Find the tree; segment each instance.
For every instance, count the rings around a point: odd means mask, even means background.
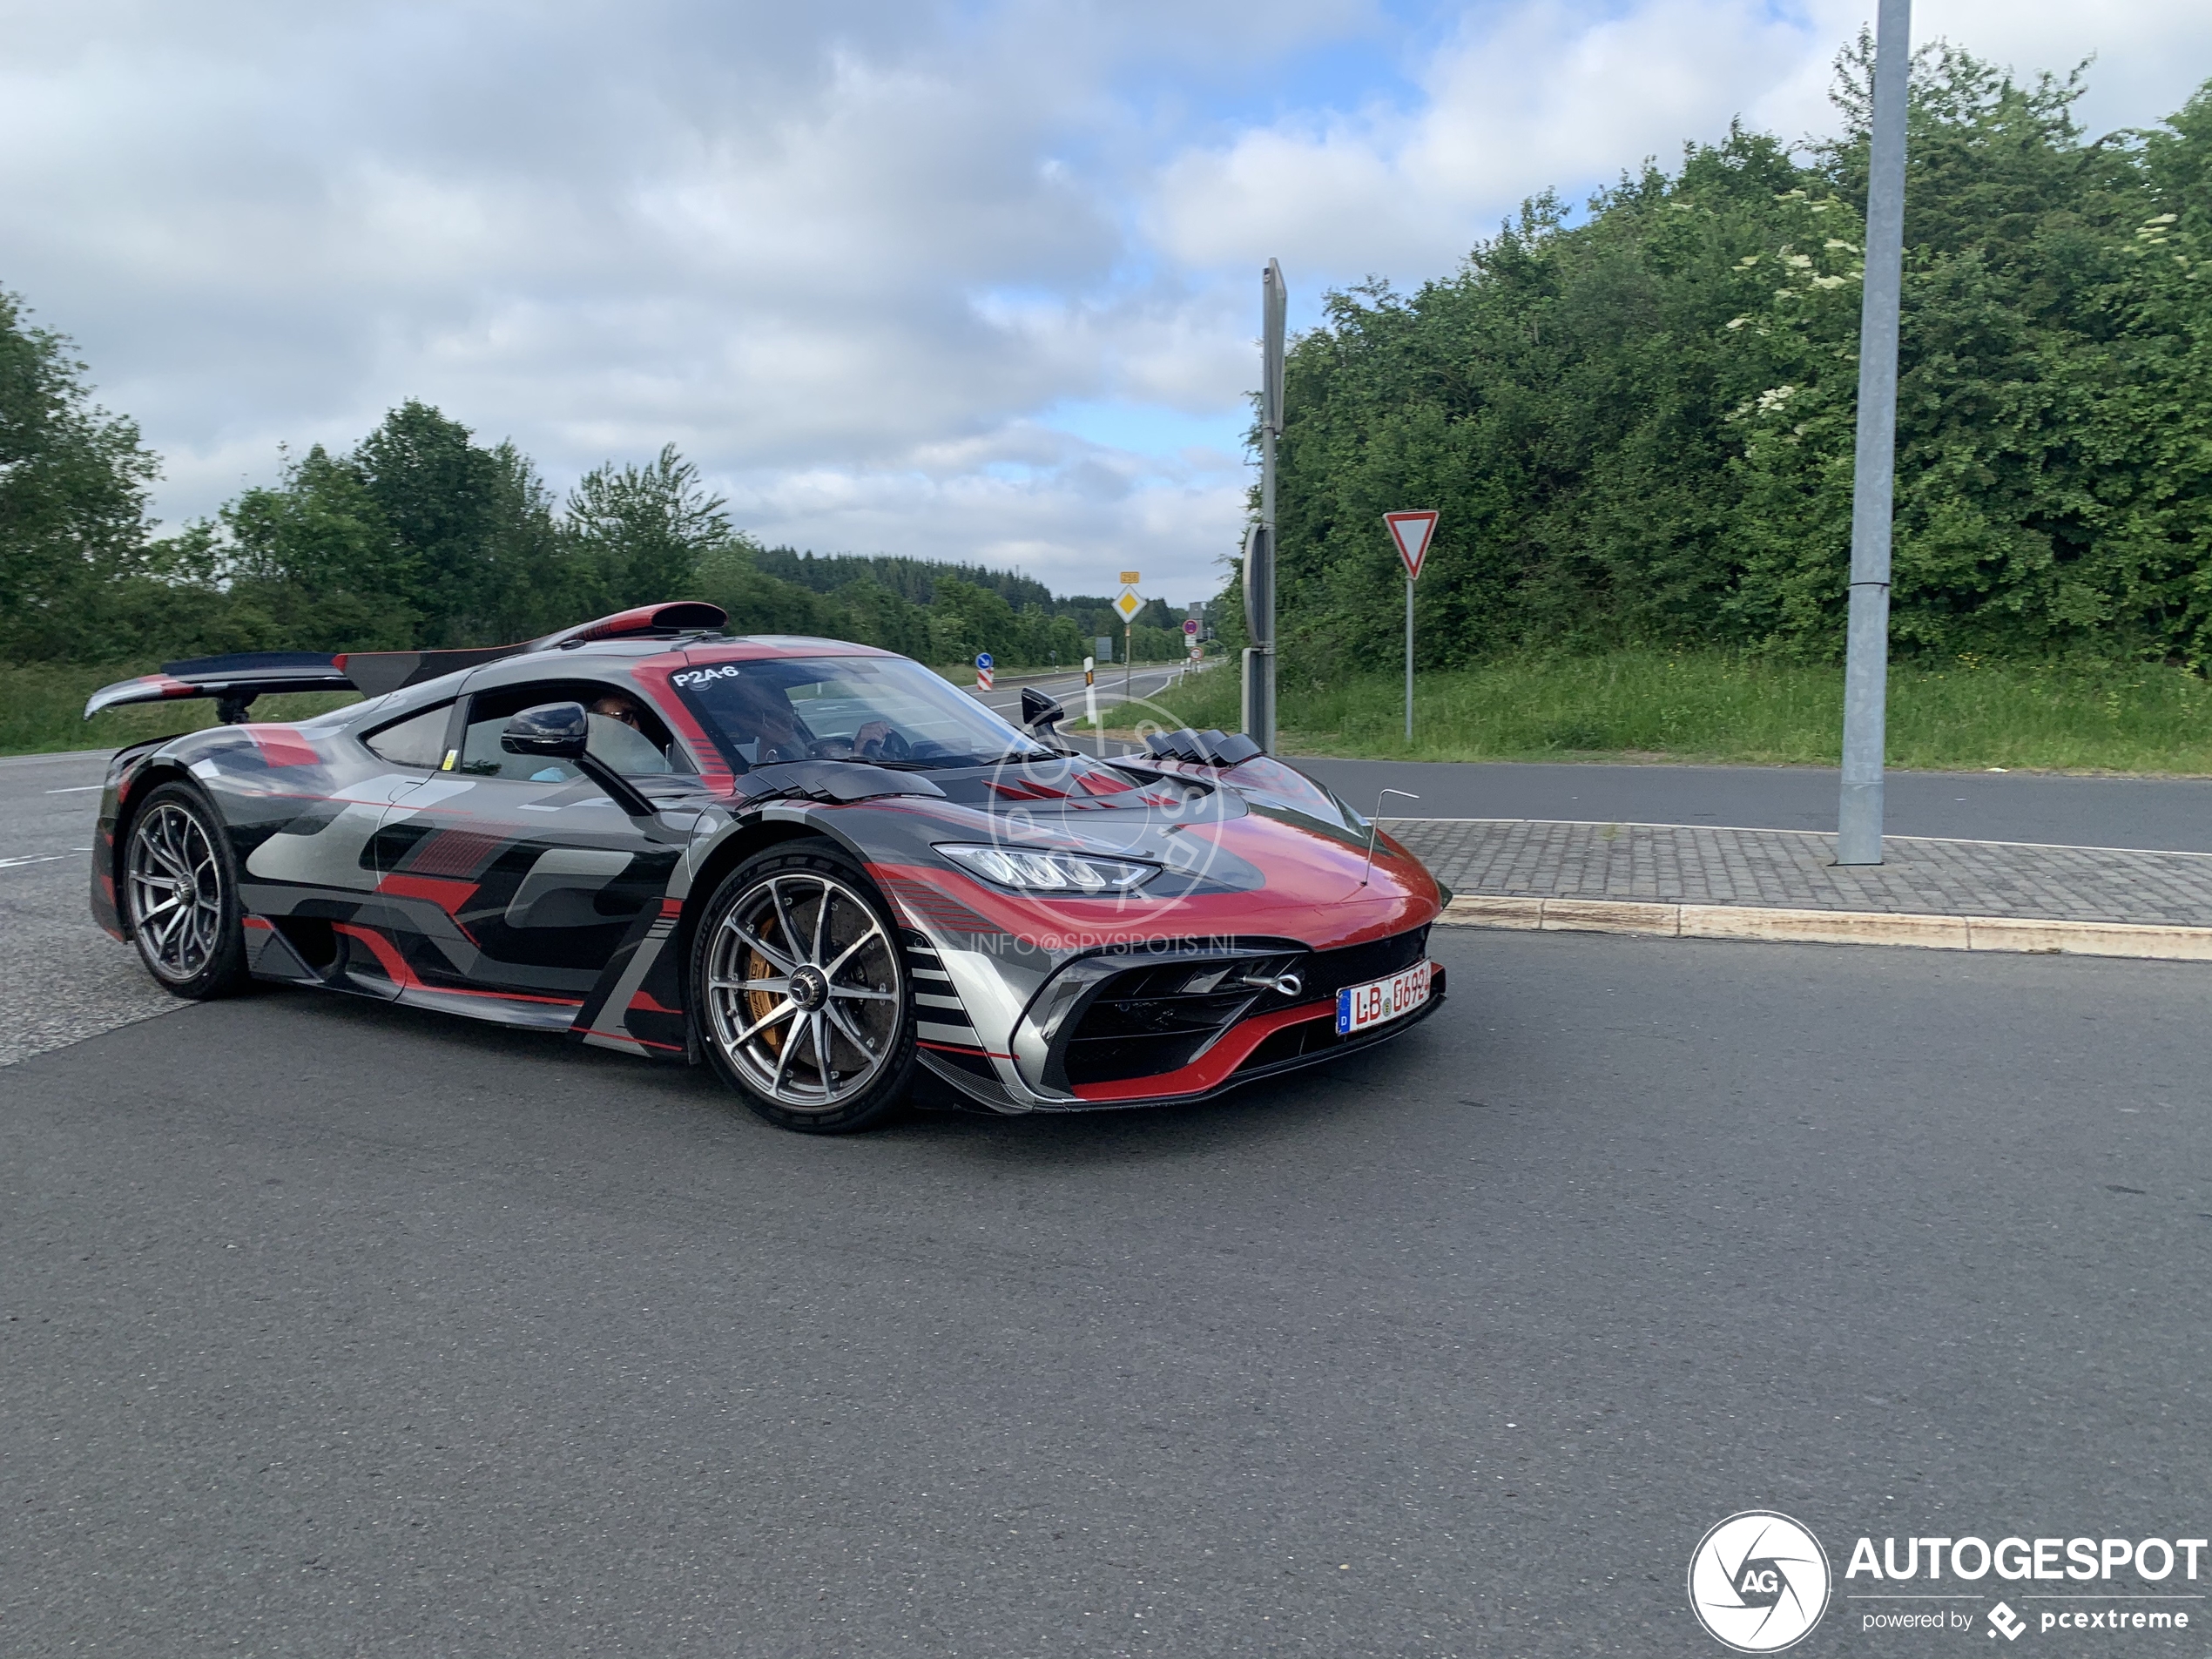
[[[1016,654],[1018,628],[1014,610],[1000,593],[947,575],[938,579],[928,614],[929,660],[942,664],[961,664],[985,652],[1011,664]]]
[[[622,609],[690,592],[705,557],[730,543],[732,533],[724,498],[707,491],[696,469],[671,443],[647,466],[608,462],[584,475],[568,497],[567,528],[586,577],[605,609]]]
[[[0,290],[0,646],[17,658],[68,655],[117,633],[113,601],[118,583],[146,578],[147,490],[158,474],[158,460],[142,447],[135,423],[95,407],[69,340],[55,333],[27,326],[19,298]]]
[[[219,519],[230,539],[226,556],[206,577],[224,582],[245,630],[274,647],[306,649],[404,649],[415,644],[425,619],[408,597],[420,590],[418,562],[392,530],[361,469],[349,458],[333,458],[318,444],[299,461],[287,462],[277,487],[249,489],[222,509]]]
[[[1417,597],[1420,653],[1433,666],[1517,650],[1687,643],[1832,657],[1843,645],[1865,184],[1866,42],[1838,60],[1843,137],[1801,155],[1742,129],[1717,145],[1689,146],[1673,172],[1649,165],[1594,199],[1581,224],[1541,195],[1451,278],[1402,296],[1378,281],[1329,296],[1325,324],[1294,342],[1280,459],[1279,598],[1286,673],[1357,671],[1361,642],[1395,628],[1399,589],[1380,514],[1412,503],[1444,515]],[[2087,140],[2073,119],[2080,78],[2016,79],[1942,44],[1920,54],[1912,81],[1892,625],[1901,651],[2212,658],[2212,90],[2156,132]],[[1238,631],[1242,597],[1232,580],[1223,607],[1225,636]]]
[[[499,602],[489,555],[496,536],[502,496],[501,465],[493,452],[474,444],[470,429],[419,401],[410,400],[391,412],[354,451],[351,460],[395,544],[393,570],[403,584],[397,597],[412,606],[421,619],[417,644],[432,647],[489,643]]]
[[[507,441],[492,449],[490,535],[484,551],[485,638],[493,644],[522,641],[567,626],[590,612],[593,595],[556,514],[556,500],[529,458]]]

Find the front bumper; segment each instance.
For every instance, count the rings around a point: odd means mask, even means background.
[[[1412,1013],[1366,1032],[1345,1035],[1337,1034],[1335,995],[1246,1016],[1228,1028],[1192,1061],[1172,1070],[1126,1079],[1073,1084],[1063,1092],[1028,1088],[1013,1058],[925,1044],[921,1055],[924,1068],[975,1103],[999,1113],[1072,1112],[1179,1104],[1210,1100],[1244,1085],[1378,1047],[1406,1032],[1433,1014],[1447,997],[1447,969],[1433,961],[1427,1001]]]

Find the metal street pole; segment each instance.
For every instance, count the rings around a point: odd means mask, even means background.
[[[1284,371],[1286,288],[1279,264],[1271,258],[1263,273],[1263,371],[1261,437],[1262,481],[1260,521],[1247,536],[1244,565],[1245,595],[1251,643],[1244,656],[1243,729],[1262,749],[1272,749],[1276,736],[1276,624],[1275,588],[1276,511],[1276,442],[1283,428]]]
[[[1887,637],[1891,575],[1911,0],[1880,0],[1878,19],[1865,258],[1841,781],[1837,856],[1838,865],[1879,865],[1883,859]]]
[[[1409,745],[1413,737],[1413,671],[1414,584],[1413,577],[1408,573],[1406,583],[1406,641],[1405,661],[1406,692],[1405,734]]]

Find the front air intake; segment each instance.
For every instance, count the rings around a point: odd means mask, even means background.
[[[1294,972],[1306,953],[1287,952],[1208,961],[1154,964],[1129,968],[1105,981],[1084,1007],[1057,1055],[1068,1086],[1117,1082],[1175,1071],[1193,1062],[1226,1031],[1255,1009],[1291,1006],[1290,998],[1304,992]]]

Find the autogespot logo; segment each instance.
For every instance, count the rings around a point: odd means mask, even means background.
[[[1791,1647],[1811,1631],[1826,1608],[1831,1595],[1831,1567],[1817,1539],[1801,1523],[1775,1512],[1747,1511],[1730,1516],[1708,1532],[1693,1554],[1688,1579],[1691,1608],[1708,1632],[1728,1648],[1744,1653],[1771,1653]]]

